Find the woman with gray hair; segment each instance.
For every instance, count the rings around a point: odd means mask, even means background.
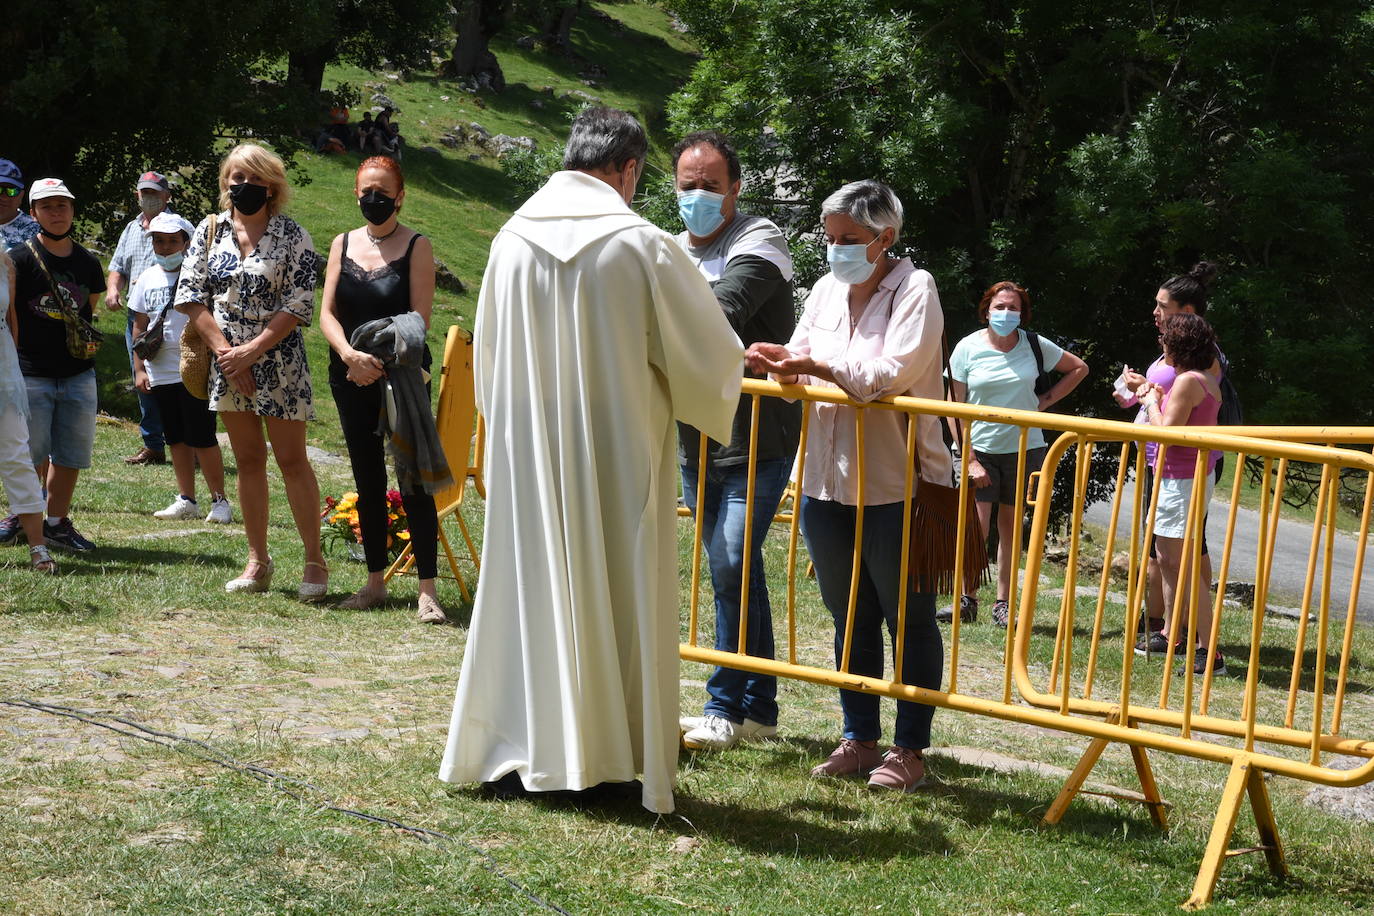
[[[752,370],[770,372],[777,381],[841,389],[849,398],[862,403],[897,395],[941,399],[943,314],[933,277],[907,259],[888,256],[902,230],[903,206],[888,186],[866,179],[846,185],[823,201],[822,213],[830,272],[812,288],[800,321],[788,345],[757,343],[746,354]],[[800,520],[823,600],[834,618],[836,663],[842,664],[852,574],[860,475],[863,479],[863,528],[848,672],[877,678],[883,674],[883,625],[896,640],[900,589],[907,588],[901,682],[931,689],[939,689],[944,651],[935,619],[935,594],[911,590],[901,577],[906,469],[906,415],[890,411],[871,411],[864,418],[864,463],[860,466],[854,407],[811,402]],[[827,759],[811,771],[814,777],[867,776],[869,788],[911,791],[925,781],[923,750],[929,746],[933,706],[898,700],[893,748],[884,755],[876,746],[881,734],[879,697],[842,689],[843,739]],[[936,417],[915,417],[922,479],[949,484],[952,466]]]

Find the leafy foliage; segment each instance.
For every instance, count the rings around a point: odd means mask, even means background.
[[[1213,0],[1187,5],[1027,0],[1014,4],[926,0],[668,0],[704,48],[703,60],[669,109],[675,130],[719,127],[735,135],[750,170],[748,205],[784,221],[802,235],[814,233],[822,197],[846,181],[873,176],[892,184],[907,207],[906,245],[940,283],[953,338],[975,326],[971,302],[991,282],[1013,277],[1033,290],[1037,328],[1077,346],[1096,374],[1064,408],[1119,417],[1102,384],[1124,361],[1138,366],[1158,352],[1149,312],[1159,282],[1206,256],[1223,266],[1209,312],[1231,361],[1249,420],[1265,423],[1374,423],[1374,386],[1360,358],[1374,343],[1374,328],[1355,291],[1374,282],[1374,218],[1364,203],[1374,189],[1369,153],[1374,136],[1374,24],[1363,0],[1274,4]]]

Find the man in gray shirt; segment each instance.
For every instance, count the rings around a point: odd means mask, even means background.
[[[746,347],[757,341],[787,343],[795,326],[791,261],[786,238],[773,222],[736,211],[742,181],[739,157],[726,137],[712,130],[689,134],[672,150],[679,211],[688,230],[677,237],[711,287],[728,321]],[[738,652],[741,607],[752,397],[742,396],[736,411],[729,443],[707,442],[704,500],[697,506],[701,433],[680,422],[680,461],[686,504],[699,516],[715,594],[715,649]],[[775,645],[761,547],[790,475],[799,440],[801,404],[764,397],[760,405],[751,537],[745,654],[773,659]],[[683,718],[684,744],[691,749],[725,749],[743,739],[769,737],[777,733],[776,677],[718,667],[707,682],[708,697],[703,716]]]

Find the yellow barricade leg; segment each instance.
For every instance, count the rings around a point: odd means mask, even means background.
[[[1232,764],[1200,869],[1191,896],[1182,906],[1187,910],[1200,910],[1210,904],[1224,859],[1237,855],[1258,851],[1264,851],[1271,871],[1278,877],[1286,876],[1287,868],[1262,771],[1245,758],[1238,758]],[[1253,847],[1231,850],[1229,846],[1241,805],[1248,793],[1261,844]]]
[[[1088,776],[1111,741],[1105,738],[1094,738],[1087,748],[1044,817],[1042,823],[1052,825],[1059,823],[1072,801],[1082,790]],[[1136,745],[1129,745],[1132,757],[1141,786],[1141,798],[1113,793],[1111,797],[1137,801],[1146,806],[1155,824],[1162,829],[1167,829],[1166,811],[1169,806],[1161,796],[1150,765],[1146,749]],[[1108,716],[1107,723],[1114,723],[1120,718],[1116,715]],[[1128,721],[1128,727],[1135,727],[1135,723]]]

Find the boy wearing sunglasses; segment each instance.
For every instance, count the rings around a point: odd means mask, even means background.
[[[10,160],[0,158],[0,246],[6,249],[23,244],[26,240],[36,237],[39,231],[39,223],[31,216],[23,212],[20,207],[24,189],[23,177],[19,168]]]

